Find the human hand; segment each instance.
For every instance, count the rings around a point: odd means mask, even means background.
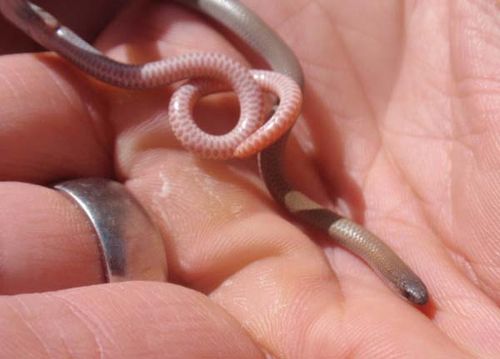
[[[500,36],[491,11],[450,2],[451,11],[445,12],[442,4],[386,5],[321,2],[312,3],[282,2],[269,9],[263,0],[247,3],[280,33],[297,53],[305,69],[306,82],[304,120],[295,132],[305,152],[291,144],[290,177],[298,187],[325,203],[338,197],[347,201],[344,209],[386,240],[427,283],[433,303],[420,312],[389,290],[357,257],[325,241],[322,251],[309,239],[317,233],[303,233],[272,204],[250,162],[242,164],[201,161],[179,149],[166,124],[167,91],[128,92],[95,83],[58,57],[22,55],[1,58],[0,68],[2,76],[0,138],[0,176],[5,182],[1,184],[2,270],[2,293],[47,292],[2,298],[0,334],[11,357],[23,350],[48,355],[88,356],[99,351],[106,356],[235,357],[259,357],[258,346],[278,357],[293,358],[342,357],[355,354],[360,357],[428,357],[493,356],[499,351],[498,270],[499,257],[496,249],[495,185],[499,173],[495,95],[485,90],[498,77],[495,48],[487,46]],[[195,289],[189,290],[173,284],[132,282],[118,285],[92,285],[102,282],[97,244],[91,228],[81,213],[58,193],[43,186],[66,178],[113,175],[122,180],[157,222],[165,240],[171,281]],[[240,55],[202,18],[168,3],[158,2],[147,5],[134,5],[116,18],[97,41],[110,56],[128,62],[143,62],[192,50],[222,51],[236,57]],[[200,113],[206,120],[227,117],[211,126],[227,128],[238,111],[233,100],[227,97],[208,100]],[[467,34],[480,23],[481,31]]]

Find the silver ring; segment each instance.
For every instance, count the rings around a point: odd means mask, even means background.
[[[53,187],[64,193],[78,205],[88,217],[96,232],[99,242],[105,279],[109,282],[118,282],[134,280],[167,281],[167,266],[163,241],[158,230],[142,207],[138,202],[123,185],[117,182],[102,178],[86,178],[62,182]]]

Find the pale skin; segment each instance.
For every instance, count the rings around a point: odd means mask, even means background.
[[[359,221],[386,241],[421,277],[429,288],[431,303],[420,309],[410,305],[389,289],[360,259],[293,222],[272,202],[256,172],[254,160],[227,162],[202,161],[181,149],[166,124],[168,94],[165,90],[126,92],[92,81],[57,56],[28,54],[0,56],[0,269],[0,301],[0,333],[0,357],[138,357],[212,357],[261,358],[263,350],[279,358],[396,357],[494,357],[500,355],[500,264],[499,239],[500,127],[500,8],[492,1],[430,1],[424,2],[376,1],[279,1],[249,0],[244,2],[281,34],[297,54],[304,68],[306,82],[303,115],[289,147],[289,179],[303,191]],[[85,217],[70,202],[47,185],[63,179],[89,176],[117,177],[138,198],[160,228],[165,241],[170,283],[143,283],[103,284],[96,239]],[[220,51],[245,61],[238,51],[204,19],[167,2],[130,6],[113,16],[103,11],[102,19],[112,18],[96,42],[108,55],[126,62],[142,62],[194,50]],[[237,111],[235,100],[226,96],[205,102],[198,114],[207,128],[228,128]],[[86,19],[84,14],[72,17],[90,33],[99,31],[99,21]],[[4,53],[23,40],[2,39]]]

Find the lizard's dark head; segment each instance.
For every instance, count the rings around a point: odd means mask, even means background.
[[[428,301],[428,292],[424,284],[419,280],[417,281],[413,281],[405,284],[400,287],[401,294],[413,304],[422,305],[426,304]]]

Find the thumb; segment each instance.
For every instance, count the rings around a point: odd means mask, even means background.
[[[98,285],[53,292],[0,297],[0,358],[68,358],[89,358],[98,356],[104,358],[263,358],[262,354],[237,322],[219,307],[202,294],[173,284],[150,282],[129,282],[123,283]]]

